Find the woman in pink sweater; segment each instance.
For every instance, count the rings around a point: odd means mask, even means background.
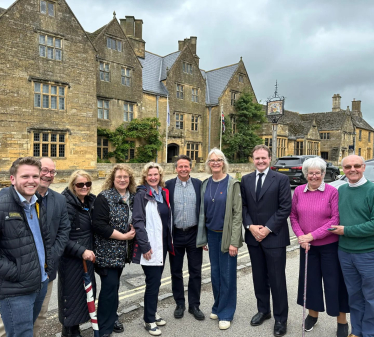
[[[338,258],[338,237],[327,230],[332,226],[339,224],[338,201],[338,191],[333,187],[323,182],[326,170],[326,162],[318,157],[305,160],[302,170],[309,183],[297,187],[294,192],[290,217],[292,228],[298,239],[300,246],[300,265],[297,303],[303,306],[304,275],[305,265],[305,253],[308,249],[308,268],[306,306],[310,311],[305,321],[305,331],[311,331],[317,322],[319,312],[325,312],[323,296],[324,291],[327,315],[337,317],[337,337],[348,337],[348,325],[345,314],[349,311],[347,291],[344,282]],[[322,279],[324,286],[322,290]]]

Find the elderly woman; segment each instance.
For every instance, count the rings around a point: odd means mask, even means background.
[[[141,185],[137,188],[137,192],[135,196],[133,211],[133,223],[136,233],[133,258],[133,262],[141,264],[146,277],[146,287],[144,297],[144,327],[151,335],[156,336],[161,335],[161,330],[157,327],[167,324],[157,313],[157,309],[158,295],[167,251],[174,253],[172,241],[172,224],[171,211],[169,201],[169,191],[164,188],[163,171],[162,167],[158,163],[150,162],[145,165],[142,172]]]
[[[305,321],[305,331],[311,331],[317,322],[319,312],[324,312],[323,290],[325,294],[326,310],[328,315],[337,317],[337,337],[348,337],[348,324],[346,320],[346,314],[349,310],[347,292],[343,279],[338,257],[338,237],[329,231],[332,225],[339,225],[338,202],[338,191],[333,187],[323,182],[326,171],[326,162],[318,157],[305,160],[302,169],[308,183],[297,187],[294,193],[290,218],[293,231],[296,235],[300,244],[300,267],[297,304],[303,305],[305,259],[306,251],[308,251],[308,266],[306,303],[309,313]]]
[[[120,284],[120,279],[125,263],[130,263],[132,255],[133,239],[135,235],[135,231],[131,224],[132,222],[132,211],[135,192],[135,181],[133,171],[127,166],[123,164],[118,164],[114,166],[103,185],[102,191],[97,197],[94,204],[93,219],[93,228],[95,232],[94,239],[94,252],[96,256],[96,261],[95,270],[100,275],[101,281],[101,288],[98,303],[98,323],[100,336],[108,336],[113,332],[121,333],[124,329],[122,324],[118,320],[117,310],[119,302],[118,291]]]
[[[240,182],[228,175],[228,163],[223,153],[215,147],[209,152],[206,164],[206,171],[213,175],[202,183],[201,192],[201,203],[197,239],[197,247],[201,247],[208,244],[211,267],[211,276],[214,299],[214,302],[210,318],[219,320],[219,329],[224,330],[229,328],[233,319],[236,308],[237,296],[237,258],[238,250],[242,245],[242,204],[240,192]]]
[[[92,179],[88,173],[82,170],[76,170],[71,176],[67,187],[62,193],[66,199],[69,218],[71,225],[71,229],[68,242],[63,255],[61,258],[58,271],[58,296],[59,320],[63,326],[62,333],[62,337],[80,337],[79,324],[86,322],[90,319],[87,303],[86,294],[83,284],[83,267],[82,260],[86,260],[89,274],[92,282],[94,293],[96,292],[96,288],[93,263],[95,259],[95,255],[93,251],[93,236],[91,220],[91,214],[95,198],[91,193]]]

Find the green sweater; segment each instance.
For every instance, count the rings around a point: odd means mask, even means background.
[[[344,227],[344,235],[340,236],[339,245],[340,250],[350,253],[365,253],[374,251],[374,184],[368,180],[366,183],[358,187],[349,187],[348,183],[339,188],[339,205],[340,225]]]

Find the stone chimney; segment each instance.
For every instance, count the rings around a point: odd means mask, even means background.
[[[124,32],[128,38],[135,52],[138,57],[145,58],[145,42],[142,38],[142,32],[143,20],[137,19],[133,16],[126,16],[126,19],[120,19],[120,24]]]
[[[332,98],[333,102],[332,111],[335,112],[339,112],[341,109],[340,104],[341,106],[341,98],[340,94],[334,94]]]
[[[178,43],[178,51],[180,51],[187,45],[188,45],[198,65],[199,65],[199,58],[196,53],[197,49],[197,37],[193,36],[189,37],[191,38],[186,38],[183,40],[179,40]]]
[[[358,117],[362,118],[361,105],[361,100],[357,100],[356,102],[355,97],[352,102],[352,115],[358,116]]]

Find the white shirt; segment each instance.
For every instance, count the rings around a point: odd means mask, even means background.
[[[257,189],[257,185],[259,177],[259,174],[262,173],[263,173],[262,179],[261,186],[263,186],[264,181],[269,171],[269,166],[268,168],[263,171],[264,172],[258,172],[260,171],[256,170],[256,175],[255,190]]]
[[[364,175],[359,181],[355,183],[350,183],[348,180],[349,187],[358,187],[366,183],[367,181],[367,180]]]

